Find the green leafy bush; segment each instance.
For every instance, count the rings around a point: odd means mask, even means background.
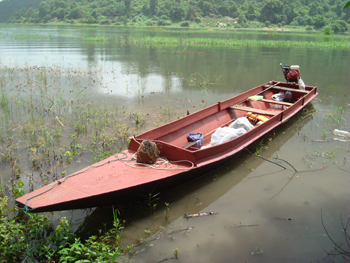
[[[102,25],[107,25],[111,24],[112,20],[111,22],[111,19],[101,19],[99,23]]]
[[[331,35],[333,32],[332,33],[332,28],[329,26],[325,26],[323,29],[323,33],[327,35]]]
[[[310,31],[314,30],[313,29],[311,26],[307,26],[305,29],[305,30]]]
[[[189,27],[190,25],[191,24],[187,21],[182,21],[184,22],[181,22],[180,26],[183,27]]]

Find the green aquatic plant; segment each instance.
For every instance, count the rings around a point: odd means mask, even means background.
[[[333,122],[334,124],[339,125],[339,124],[344,122],[345,120],[343,116],[344,112],[344,106],[342,105],[338,106],[333,106],[332,110],[327,111],[325,115],[324,114],[324,118],[329,120]]]
[[[85,37],[81,39],[83,40],[83,41],[91,43],[92,42],[105,42],[109,41],[109,38],[105,37]]]
[[[174,205],[173,204],[172,202],[171,204],[166,202],[165,203],[165,208],[164,213],[165,217],[165,221],[168,221],[169,217],[170,206]]]
[[[157,202],[159,199],[158,195],[160,195],[160,193],[155,194],[149,193],[147,201],[146,201],[148,206],[150,209],[151,210],[155,210],[157,206],[156,200]]]
[[[326,139],[328,134],[328,131],[324,129],[322,129],[322,139]]]
[[[214,47],[212,46],[236,47],[240,46],[255,47],[282,47],[287,48],[291,47],[296,48],[315,48],[338,49],[338,48],[345,49],[350,49],[350,40],[346,39],[342,41],[338,41],[338,39],[336,39],[324,42],[322,41],[317,42],[315,41],[297,41],[275,40],[257,40],[253,39],[217,38],[201,37],[203,38],[189,38],[167,37],[157,37],[142,36],[138,37],[130,37],[126,38],[120,37],[115,40],[118,44],[127,45],[133,44],[134,45],[158,45],[181,46],[207,46]]]
[[[178,248],[175,248],[174,250],[173,248],[174,254],[175,259],[179,259],[178,258],[179,251]]]

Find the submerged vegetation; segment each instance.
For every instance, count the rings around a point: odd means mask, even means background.
[[[103,231],[97,236],[91,236],[83,240],[72,231],[72,225],[64,216],[56,227],[48,215],[30,214],[15,207],[12,200],[35,188],[45,185],[65,176],[82,163],[87,165],[101,160],[125,148],[132,133],[140,131],[145,125],[146,114],[132,111],[128,113],[126,107],[119,107],[115,104],[109,105],[107,101],[101,104],[91,100],[94,85],[98,85],[99,71],[84,71],[72,68],[50,67],[9,67],[0,65],[0,149],[1,178],[0,185],[0,261],[13,262],[49,260],[59,262],[75,262],[79,260],[102,262],[112,262],[121,253],[119,245],[124,223],[119,217],[117,209],[113,211],[113,227],[109,230]]]

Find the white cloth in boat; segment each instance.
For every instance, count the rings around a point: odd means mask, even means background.
[[[211,142],[207,146],[203,146],[202,149],[208,147],[223,143],[227,141],[231,140],[241,135],[254,128],[254,127],[249,121],[246,117],[241,117],[234,121],[231,125],[227,127],[219,128],[212,134],[211,138]]]

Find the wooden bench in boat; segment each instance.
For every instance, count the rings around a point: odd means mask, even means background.
[[[259,101],[271,103],[283,105],[289,106],[293,105],[293,103],[285,102],[270,100],[266,99],[263,99],[259,100]]]
[[[285,91],[297,92],[302,93],[309,93],[309,91],[307,90],[296,89],[283,87],[277,86],[275,86],[271,88]]]
[[[250,107],[238,105],[234,105],[229,108],[236,109],[246,111],[247,111],[251,112],[265,115],[269,115],[273,116],[279,114],[279,112],[274,111],[270,111],[258,109]]]
[[[281,83],[279,82],[276,83],[272,85],[268,86],[265,85],[264,88],[264,90],[259,93],[259,94],[268,90],[272,89],[276,89],[286,91],[296,92],[303,93],[309,93],[309,91],[307,90],[303,90],[299,89],[289,88],[278,86],[277,85]]]

